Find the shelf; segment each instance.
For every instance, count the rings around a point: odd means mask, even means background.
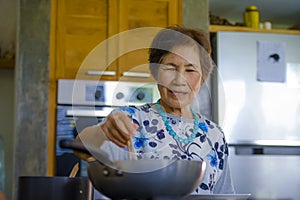
[[[300,34],[300,30],[292,30],[274,29],[269,29],[271,30],[263,29],[257,29],[245,27],[239,26],[229,26],[215,25],[211,25],[209,26],[209,30],[212,34],[213,33],[221,31],[227,31],[244,32],[253,32],[270,33],[287,34]]]
[[[3,68],[14,68],[15,64],[15,60],[11,59],[1,59],[0,57],[0,69]]]

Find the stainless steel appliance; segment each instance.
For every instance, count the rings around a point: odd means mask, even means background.
[[[81,130],[88,126],[97,124],[112,111],[112,109],[122,106],[133,105],[140,105],[149,102],[153,102],[159,99],[159,94],[155,83],[111,81],[75,80],[70,80],[62,79],[58,81],[57,109],[56,132],[56,176],[68,176],[73,167],[76,163],[80,163],[78,176],[87,176],[85,162],[76,157],[71,150],[63,149],[59,146],[59,142],[63,139],[74,139]]]
[[[214,115],[214,119],[222,126],[227,137],[230,148],[230,160],[232,175],[237,193],[251,193],[253,199],[287,199],[296,200],[300,198],[300,172],[299,168],[300,164],[300,58],[300,35],[284,34],[237,32],[219,32],[213,37],[214,57],[218,67],[213,81],[216,94]]]

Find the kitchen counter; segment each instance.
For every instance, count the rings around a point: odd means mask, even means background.
[[[180,198],[170,197],[155,197],[151,199],[146,199],[149,200],[245,200],[249,199],[251,195],[249,194],[237,194],[233,195],[227,194],[221,195],[223,194],[218,194],[214,195],[192,195],[185,197]],[[107,200],[100,197],[98,199],[97,197],[93,200]],[[126,199],[129,200],[131,199]],[[136,200],[138,199],[133,199]],[[124,198],[123,200],[125,200]]]

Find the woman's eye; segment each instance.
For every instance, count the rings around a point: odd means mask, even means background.
[[[169,71],[173,71],[177,69],[174,67],[165,67],[162,69]]]
[[[172,71],[177,70],[174,68],[167,68],[167,70]]]
[[[193,68],[189,69],[186,69],[187,72],[193,72],[197,71]]]

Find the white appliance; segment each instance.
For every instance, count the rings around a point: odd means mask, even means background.
[[[223,128],[229,144],[230,163],[233,180],[237,193],[252,193],[251,199],[278,200],[288,199],[296,200],[300,198],[300,124],[300,35],[242,32],[218,32],[212,38],[214,49],[214,59],[218,67],[214,75],[213,87],[215,92],[214,107],[214,120]]]

